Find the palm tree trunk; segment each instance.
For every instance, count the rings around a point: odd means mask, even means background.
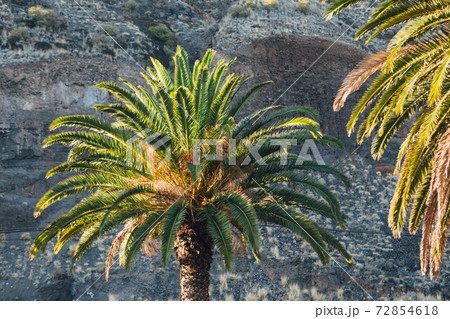
[[[180,264],[180,300],[185,301],[202,301],[209,300],[209,273],[212,260],[212,254],[213,242],[208,232],[204,223],[196,222],[189,222],[181,225],[176,237],[174,244],[175,253]]]

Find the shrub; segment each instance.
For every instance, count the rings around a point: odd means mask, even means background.
[[[166,45],[164,45],[163,48],[164,53],[168,56],[172,56],[176,53],[175,52],[173,49]]]
[[[148,30],[149,34],[154,38],[161,41],[165,42],[165,44],[171,47],[176,46],[177,42],[178,44],[178,39],[176,35],[166,24],[162,23],[158,23],[158,24],[149,27]]]
[[[46,51],[52,50],[53,48],[53,47],[50,43],[43,41],[39,41],[34,44],[34,48],[37,50]]]
[[[245,4],[246,7],[251,10],[255,10],[257,6],[255,2],[251,1],[247,1]]]
[[[265,8],[270,9],[272,9],[278,6],[278,1],[276,0],[262,0],[262,4]]]
[[[60,16],[55,13],[53,9],[45,8],[40,5],[36,5],[31,7],[27,10],[28,16],[35,21],[38,26],[43,26],[50,29],[55,30],[59,30],[67,27],[66,21],[65,21],[64,17]]]
[[[118,30],[116,26],[109,24],[103,24],[99,26],[95,29],[98,32],[105,32],[109,35],[111,36],[115,36],[118,34]]]
[[[125,3],[124,8],[125,10],[129,12],[136,10],[138,6],[138,3],[134,0],[129,0]]]
[[[249,16],[249,12],[247,8],[243,6],[239,5],[233,5],[235,6],[231,6],[229,10],[229,14],[234,18],[244,18]]]
[[[90,39],[90,44],[95,47],[107,47],[111,45],[111,41],[109,37],[103,34],[97,36],[95,36]]]
[[[298,0],[298,8],[299,12],[305,14],[309,14],[310,12],[310,4],[309,0]]]
[[[8,38],[9,42],[14,43],[21,41],[25,42],[29,40],[31,36],[30,33],[29,29],[26,27],[19,27],[19,28],[12,30],[11,30]]]

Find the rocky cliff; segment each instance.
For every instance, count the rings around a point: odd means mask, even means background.
[[[253,100],[246,111],[273,103],[310,105],[320,110],[325,131],[343,140],[346,146],[344,153],[329,154],[329,159],[342,164],[357,180],[356,187],[350,195],[335,188],[352,220],[351,229],[361,232],[341,234],[342,238],[357,256],[355,269],[350,272],[377,298],[396,298],[409,291],[409,298],[418,298],[417,293],[438,294],[449,299],[448,271],[445,267],[440,280],[431,282],[418,275],[417,238],[407,237],[398,243],[391,238],[385,224],[388,200],[396,180],[376,174],[368,158],[367,145],[357,150],[361,157],[353,158],[347,154],[356,147],[354,138],[348,138],[344,128],[351,106],[337,114],[332,112],[331,103],[343,78],[366,54],[384,47],[388,34],[367,47],[351,37],[371,11],[367,6],[357,7],[330,21],[323,20],[324,6],[319,1],[269,0],[240,1],[236,0],[135,0],[103,1],[59,0],[52,1],[14,0],[0,0],[0,217],[1,249],[0,299],[68,299],[79,296],[101,273],[106,242],[102,243],[82,261],[73,278],[66,275],[69,247],[56,258],[46,255],[31,263],[25,258],[30,238],[54,216],[32,219],[33,208],[38,199],[55,180],[44,180],[46,171],[64,159],[67,149],[55,147],[44,150],[40,147],[52,120],[60,115],[91,112],[90,105],[109,100],[108,96],[91,86],[96,83],[121,77],[133,80],[144,70],[150,56],[158,57],[166,66],[170,65],[170,57],[178,43],[186,48],[192,58],[198,58],[206,48],[214,47],[223,58],[238,57],[233,71],[255,76],[254,81],[273,80],[275,84]],[[267,262],[261,266],[254,265],[246,256],[240,259],[234,275],[225,274],[217,262],[213,277],[215,299],[233,298],[306,299],[325,298],[332,295],[336,299],[359,299],[367,297],[338,266],[314,271],[316,262],[311,253],[295,237],[272,228],[264,233]],[[176,263],[162,271],[158,259],[141,258],[134,271],[127,273],[117,269],[110,283],[99,282],[84,299],[151,299],[175,298],[177,291]],[[65,210],[62,204],[49,213],[58,214]],[[348,104],[354,104],[359,96],[355,95]],[[385,163],[391,163],[392,154],[388,154]],[[362,198],[372,198],[366,203],[362,205]],[[280,278],[287,275],[288,284]],[[128,280],[127,289],[120,290]]]

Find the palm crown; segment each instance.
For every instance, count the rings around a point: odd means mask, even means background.
[[[280,162],[280,147],[269,143],[270,138],[294,139],[299,142],[311,139],[325,146],[339,146],[338,141],[321,133],[318,122],[319,116],[313,108],[297,106],[288,107],[272,106],[260,110],[236,122],[236,115],[251,96],[269,82],[259,84],[237,98],[237,94],[247,79],[227,72],[231,62],[219,61],[213,66],[214,51],[208,50],[201,61],[196,61],[191,72],[186,52],[179,47],[174,57],[174,72],[173,79],[159,61],[152,59],[153,66],[143,76],[149,87],[135,86],[128,81],[120,80],[127,88],[111,83],[101,83],[96,86],[109,92],[121,103],[93,106],[100,113],[110,115],[108,120],[95,115],[74,115],[59,118],[52,123],[51,129],[66,127],[77,129],[54,134],[44,141],[45,148],[58,142],[71,147],[67,161],[51,170],[46,177],[59,173],[75,173],[46,193],[37,205],[36,216],[55,202],[80,193],[87,193],[86,197],[67,213],[53,222],[36,238],[31,251],[31,258],[43,249],[52,238],[56,237],[55,254],[73,237],[80,235],[72,261],[77,261],[97,239],[122,225],[122,229],[112,242],[106,265],[107,271],[118,251],[121,264],[128,268],[142,246],[145,251],[160,250],[163,264],[167,264],[175,241],[175,249],[179,260],[182,253],[178,237],[184,227],[198,223],[205,226],[206,234],[222,256],[227,270],[233,266],[235,249],[244,251],[247,243],[258,262],[260,258],[260,240],[258,220],[284,226],[305,239],[315,251],[323,263],[329,262],[328,245],[338,251],[350,263],[351,259],[344,247],[325,230],[293,207],[300,207],[336,221],[342,227],[346,219],[335,196],[323,185],[307,174],[311,171],[333,174],[348,186],[347,178],[331,167],[308,160],[296,166],[296,156],[289,154],[284,164]],[[222,161],[195,160],[195,152],[200,146],[205,153],[234,149],[234,166],[227,151]],[[259,154],[267,166],[249,155],[247,143],[255,144],[262,140]],[[198,146],[198,140],[214,140],[216,145]],[[293,113],[305,115],[292,117]]]
[[[389,223],[395,237],[400,237],[410,204],[413,203],[409,219],[409,231],[416,234],[423,220],[421,252],[422,272],[426,274],[429,263],[431,278],[438,275],[446,245],[450,219],[450,156],[449,152],[450,138],[450,108],[449,81],[450,45],[449,37],[450,1],[446,0],[385,0],[375,8],[369,20],[357,33],[358,38],[369,36],[367,42],[388,29],[399,26],[399,29],[389,43],[387,50],[376,53],[366,58],[346,78],[335,100],[334,109],[338,110],[343,106],[348,96],[354,92],[376,72],[380,72],[355,108],[347,126],[349,133],[353,132],[358,121],[366,109],[372,106],[370,112],[359,128],[357,138],[360,143],[368,138],[374,130],[379,130],[373,139],[372,152],[374,157],[379,160],[393,135],[412,118],[413,124],[399,151],[396,170],[401,172],[391,205],[389,216]],[[336,0],[330,5],[329,12],[330,16],[362,0]]]

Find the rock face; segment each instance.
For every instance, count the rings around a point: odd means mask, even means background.
[[[342,160],[337,163],[358,181],[349,195],[329,180],[350,217],[352,229],[360,232],[339,234],[355,257],[356,267],[349,272],[376,298],[420,298],[420,292],[449,298],[448,271],[445,267],[440,280],[431,282],[417,274],[417,237],[408,237],[400,243],[392,240],[385,224],[388,201],[395,182],[385,168],[387,176],[381,177],[370,164],[366,145],[358,150],[361,157],[354,158],[347,153],[355,148],[354,137],[348,138],[344,128],[351,108],[357,101],[357,94],[349,100],[348,107],[339,113],[332,113],[331,104],[343,78],[366,54],[384,47],[386,39],[382,38],[368,47],[351,39],[355,31],[371,10],[363,5],[327,22],[322,17],[326,7],[318,1],[310,0],[306,11],[296,0],[271,1],[277,5],[268,5],[269,1],[207,0],[139,0],[67,1],[63,0],[49,1],[0,0],[0,299],[76,299],[102,272],[108,239],[93,248],[75,268],[73,279],[66,278],[70,256],[70,244],[56,258],[49,252],[31,262],[27,259],[30,233],[32,238],[58,214],[65,212],[72,203],[67,202],[48,211],[50,215],[35,220],[32,215],[35,204],[42,195],[57,179],[45,180],[45,173],[67,157],[67,149],[62,147],[41,148],[42,141],[49,134],[48,126],[57,116],[92,112],[91,104],[107,102],[111,97],[91,85],[103,81],[115,81],[119,76],[136,82],[152,55],[170,66],[170,57],[177,43],[186,48],[193,59],[200,57],[207,47],[216,48],[219,58],[237,58],[233,71],[255,76],[253,83],[272,79],[274,84],[252,100],[244,113],[273,103],[291,105],[309,105],[318,109],[326,132],[344,141],[347,150],[334,154]],[[247,255],[238,260],[234,275],[224,274],[219,259],[215,260],[212,279],[214,299],[321,299],[362,299],[367,297],[338,266],[317,270],[316,259],[292,234],[274,229],[263,230],[265,257],[263,265],[258,267]],[[130,274],[116,268],[108,284],[102,280],[81,299],[168,299],[177,297],[178,267],[174,261],[166,270],[161,269],[159,260],[141,257]],[[393,154],[387,154],[387,160],[379,167],[391,167]],[[406,291],[418,294],[414,297],[401,295]],[[123,281],[131,282],[130,287],[123,289]],[[43,7],[29,11],[35,4]]]
[[[365,51],[377,50],[385,45],[386,38],[381,37],[375,40],[369,47],[365,47],[361,42],[354,42],[353,37],[357,29],[365,22],[371,11],[371,7],[366,4],[353,8],[328,21],[323,18],[326,11],[327,5],[315,0],[306,1],[306,5],[302,7],[299,0],[288,0],[286,1],[275,1],[276,5],[267,5],[270,1],[252,1],[255,5],[249,5],[249,1],[238,1],[228,8],[227,14],[218,24],[218,31],[215,37],[215,45],[220,49],[233,51],[238,49],[244,44],[248,44],[266,37],[283,37],[287,35],[293,35],[311,37],[319,37],[333,42],[337,40],[345,43],[354,45]]]
[[[263,105],[279,104],[284,105],[306,105],[316,108],[322,116],[322,125],[325,133],[333,135],[343,141],[349,148],[355,146],[354,137],[349,138],[345,130],[345,125],[351,110],[350,106],[337,113],[333,112],[331,105],[343,79],[366,54],[358,48],[341,42],[334,43],[325,39],[313,37],[287,36],[285,37],[270,37],[258,40],[237,50],[233,55],[238,57],[236,62],[235,69],[246,74],[253,74],[255,83],[271,80],[275,83],[265,91],[262,96],[254,99],[251,104],[254,108]],[[349,101],[349,105],[356,103],[358,95],[354,94]]]
[[[330,21],[325,21],[323,17],[326,5],[317,0],[310,0],[306,11],[300,8],[298,0],[275,1],[276,5],[268,5],[266,0],[230,0],[220,1],[198,0],[154,0],[150,2],[143,0],[120,0],[116,1],[104,0],[93,3],[88,1],[45,0],[41,1],[0,0],[0,64],[31,62],[60,57],[75,57],[86,58],[99,57],[109,61],[113,60],[136,61],[144,65],[148,62],[148,56],[155,56],[167,62],[176,42],[180,43],[197,59],[207,48],[212,47],[233,53],[242,46],[267,37],[283,37],[289,35],[321,37],[330,41],[338,40],[345,43],[358,46],[361,50],[372,51],[385,47],[384,38],[376,39],[368,48],[352,39],[356,30],[370,13],[371,8],[364,5],[347,11]],[[175,35],[169,37],[148,28],[161,23],[165,24]],[[42,8],[36,11],[36,5]]]
[[[0,108],[2,116],[0,120],[0,218],[2,230],[33,228],[38,226],[32,215],[33,207],[39,198],[55,181],[45,179],[46,171],[62,161],[67,154],[67,149],[60,147],[53,147],[49,149],[41,149],[42,141],[49,133],[48,128],[51,122],[58,116],[79,113],[86,113],[91,112],[91,105],[108,101],[108,94],[92,86],[102,81],[115,81],[118,77],[131,78],[136,78],[141,70],[128,64],[115,64],[99,60],[66,59],[32,63],[3,67],[0,71]]]

